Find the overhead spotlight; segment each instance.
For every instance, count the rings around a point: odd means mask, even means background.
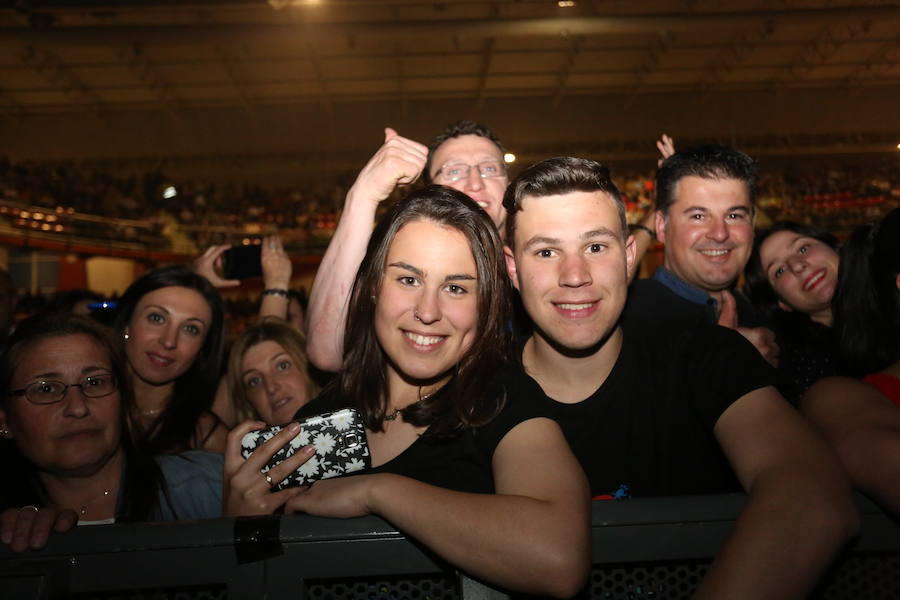
[[[900,150],[900,143],[897,144],[897,149]]]
[[[315,5],[321,4],[322,0],[268,0],[268,4],[275,10],[280,10],[286,7],[291,6]]]
[[[174,186],[167,186],[163,192],[163,198],[168,199],[172,198],[177,196],[177,191]]]
[[[516,158],[516,155],[510,152],[508,152],[504,154],[504,162],[508,164],[515,162]]]
[[[558,0],[557,4],[561,8],[573,7],[577,5],[575,0]]]

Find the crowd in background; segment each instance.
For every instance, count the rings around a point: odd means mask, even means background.
[[[198,251],[212,244],[238,243],[252,223],[259,233],[280,232],[287,245],[320,251],[334,232],[348,185],[341,177],[328,184],[277,189],[254,185],[225,184],[169,178],[161,170],[135,175],[119,175],[73,165],[1,161],[0,166],[0,187],[3,199],[10,204],[9,219],[20,227],[33,226],[31,221],[12,218],[23,207],[38,207],[62,213],[60,223],[69,223],[66,233],[84,237],[167,245],[185,238]],[[767,166],[760,180],[758,205],[765,221],[786,219],[844,233],[863,221],[877,219],[900,193],[900,175],[889,161],[809,166],[798,160],[796,164]],[[654,193],[654,172],[650,169],[614,172],[614,179],[625,200],[630,222],[638,222],[651,207]],[[78,214],[140,222],[123,224],[79,220],[65,213],[66,209]]]

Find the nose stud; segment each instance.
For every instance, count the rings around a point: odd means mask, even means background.
[[[422,322],[422,320],[418,313],[418,308],[414,309],[414,317],[416,321]]]

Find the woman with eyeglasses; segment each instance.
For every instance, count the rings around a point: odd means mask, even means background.
[[[134,399],[123,352],[107,330],[89,319],[72,315],[51,314],[35,316],[20,323],[0,357],[0,433],[5,480],[0,496],[0,541],[18,551],[44,546],[51,530],[64,531],[76,524],[102,524],[115,522],[219,517],[221,510],[221,454],[196,451],[153,459],[131,438],[128,420]]]

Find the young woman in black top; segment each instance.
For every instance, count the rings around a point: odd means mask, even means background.
[[[833,329],[832,300],[839,276],[838,239],[830,233],[800,223],[782,221],[757,234],[752,252],[745,270],[747,296],[765,314],[776,333],[781,350],[779,362],[780,389],[788,400],[797,403],[807,388],[818,380],[841,372]]]
[[[310,487],[270,493],[268,480],[259,472],[269,457],[299,432],[289,427],[244,461],[240,457],[240,437],[263,423],[240,424],[230,435],[226,457],[226,511],[231,514],[267,514],[283,504],[287,510],[337,518],[379,514],[458,567],[498,585],[532,593],[570,596],[582,586],[589,566],[588,492],[586,481],[557,424],[545,416],[541,405],[505,395],[502,385],[491,380],[515,357],[509,334],[509,292],[498,231],[478,205],[459,191],[432,185],[407,197],[391,209],[375,229],[351,294],[343,366],[335,386],[304,409],[328,410],[345,404],[358,408],[364,417],[374,469],[368,473],[319,481]],[[306,447],[267,474],[276,483],[309,459],[312,465],[313,447]]]

